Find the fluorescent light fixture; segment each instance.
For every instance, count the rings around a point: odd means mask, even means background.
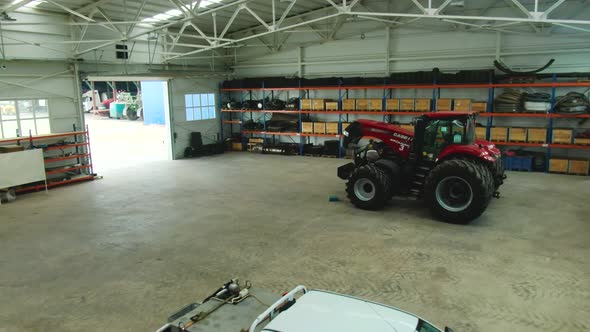
[[[44,2],[46,2],[43,0],[35,0],[25,5],[25,7],[35,7]],[[17,5],[25,1],[26,0],[16,0],[12,1],[11,5]]]
[[[33,8],[39,5],[40,4],[46,2],[43,0],[36,0],[31,2],[24,6],[26,7]]]
[[[205,7],[209,6],[213,4],[219,3],[223,0],[204,0],[202,1],[201,2],[201,6],[204,7]],[[196,2],[193,3],[196,5]]]
[[[158,14],[152,17],[154,18],[154,19],[158,21],[166,20],[172,18],[172,16],[165,14]]]
[[[183,15],[182,11],[178,9],[172,9],[163,13],[155,15],[152,17],[143,19],[142,22],[151,23],[168,20],[174,17]],[[208,7],[214,4],[220,3],[224,0],[202,0],[200,3],[200,8]],[[183,6],[186,11],[190,11],[190,8],[196,6],[198,1],[194,1],[191,6],[185,5]],[[24,1],[22,0],[14,0],[17,1]],[[34,1],[36,2],[40,0]]]
[[[174,17],[174,16],[178,16],[182,15],[182,11],[178,9],[173,9],[168,11],[164,14]]]

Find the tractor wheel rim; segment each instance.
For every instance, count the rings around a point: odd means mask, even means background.
[[[369,201],[375,197],[376,189],[374,184],[370,179],[363,178],[356,181],[354,185],[354,191],[355,195],[359,200],[364,201]]]
[[[443,207],[446,210],[452,212],[459,212],[468,208],[473,200],[473,191],[471,185],[463,178],[455,176],[449,176],[440,181],[437,185],[436,190],[436,199],[439,205]]]

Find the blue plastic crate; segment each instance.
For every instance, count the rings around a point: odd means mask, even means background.
[[[533,156],[504,156],[503,161],[505,170],[522,171],[532,171],[533,167]]]

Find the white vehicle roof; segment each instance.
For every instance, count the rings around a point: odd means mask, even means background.
[[[286,332],[312,332],[316,331],[327,332],[356,332],[360,331],[373,332],[415,332],[419,319],[415,316],[395,308],[364,300],[344,295],[318,290],[310,290],[304,295],[300,297],[292,307],[280,314],[264,327],[262,331],[271,332],[275,331]]]

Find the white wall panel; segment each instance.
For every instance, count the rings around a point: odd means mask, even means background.
[[[215,119],[194,121],[186,121],[185,100],[185,94],[214,93],[216,96],[216,101],[219,106],[219,83],[223,78],[176,78],[171,80],[169,84],[169,88],[171,99],[171,115],[175,137],[174,149],[173,153],[174,159],[183,158],[184,154],[184,149],[189,146],[190,132],[202,132],[203,144],[210,144],[216,141],[220,130],[220,113],[218,107],[216,107],[217,113]]]
[[[308,45],[296,34],[289,38],[289,42],[281,52],[269,54],[266,48],[253,49],[249,47],[241,48],[236,67],[236,77],[257,76],[292,75],[298,71],[298,43],[303,46],[302,57],[304,77],[333,76],[380,76],[386,73],[386,49],[385,30],[376,26],[374,31],[365,33],[364,39],[360,38],[361,29],[356,30],[356,35],[348,36],[341,40],[327,41],[321,44]],[[467,69],[477,69],[492,68],[496,53],[497,36],[496,32],[487,31],[467,32],[460,28],[456,31],[436,32],[413,28],[392,29],[390,41],[390,69],[395,72],[425,70],[429,70],[436,67],[449,71]],[[549,71],[565,72],[574,71],[590,71],[590,63],[586,60],[590,47],[588,36],[573,35],[569,36],[545,34],[510,34],[502,33],[500,40],[500,58],[507,64],[516,68],[528,69],[540,67],[553,57],[556,61]],[[342,30],[343,35],[355,32],[349,28],[355,24],[347,24]],[[365,23],[358,22],[359,26],[369,26]]]
[[[0,99],[27,99],[31,98],[42,99],[48,99],[50,122],[52,132],[63,132],[72,131],[72,125],[75,124],[77,128],[82,128],[81,111],[79,105],[79,99],[73,65],[57,61],[45,62],[33,61],[8,61],[6,70],[0,73]]]

